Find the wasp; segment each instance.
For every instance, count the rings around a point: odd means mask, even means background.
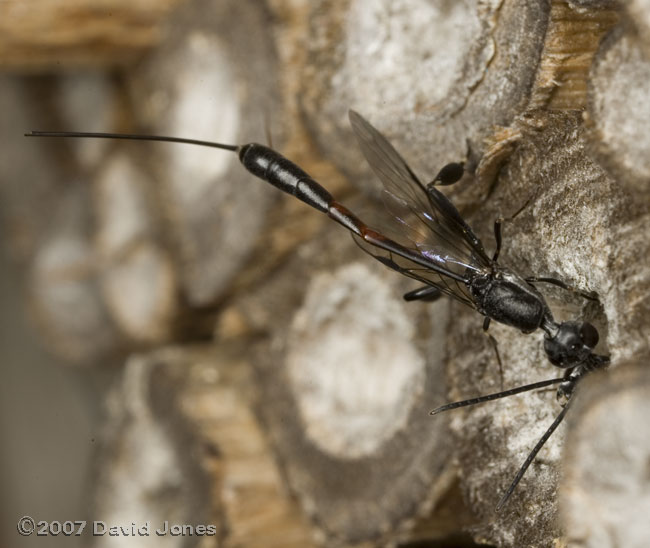
[[[497,505],[497,511],[504,506],[536,455],[565,417],[577,384],[586,373],[609,366],[610,357],[593,352],[599,340],[598,330],[590,323],[578,320],[557,322],[544,298],[534,284],[541,282],[553,284],[565,289],[572,289],[560,280],[544,277],[526,277],[498,263],[502,241],[501,232],[502,218],[494,223],[496,248],[491,258],[486,252],[483,244],[452,203],[437,187],[452,184],[461,179],[464,169],[461,163],[446,164],[431,182],[424,184],[385,137],[357,112],[349,111],[350,122],[365,158],[383,184],[383,199],[390,215],[390,224],[382,230],[367,224],[333,197],[325,188],[297,165],[270,147],[255,143],[236,145],[164,136],[130,134],[33,131],[25,135],[33,137],[68,137],[122,139],[184,143],[216,148],[236,153],[243,167],[256,177],[293,196],[326,215],[347,229],[361,248],[384,265],[419,282],[421,286],[403,296],[408,301],[432,301],[444,295],[454,299],[473,309],[484,317],[483,329],[487,331],[491,321],[511,326],[526,334],[543,331],[543,347],[549,362],[565,372],[559,377],[444,405],[432,411],[432,415],[453,409],[477,404],[557,384],[557,397],[563,408],[532,450]]]

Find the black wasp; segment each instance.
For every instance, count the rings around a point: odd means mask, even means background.
[[[437,184],[452,184],[463,176],[462,164],[447,164],[430,184],[423,184],[392,145],[368,122],[356,112],[350,111],[349,118],[365,158],[384,185],[383,198],[393,220],[393,226],[382,231],[374,230],[332,197],[330,193],[299,167],[269,147],[254,143],[239,146],[172,137],[120,134],[56,132],[30,132],[29,136],[115,138],[185,143],[236,151],[243,166],[254,175],[322,212],[349,230],[361,248],[388,267],[420,282],[423,286],[404,295],[405,300],[434,300],[444,294],[464,303],[485,317],[483,326],[486,331],[491,320],[514,327],[527,334],[540,329],[544,331],[544,349],[550,362],[566,371],[563,376],[472,399],[448,404],[433,410],[431,414],[505,397],[559,383],[557,394],[563,409],[530,453],[497,506],[497,511],[505,504],[533,459],[566,415],[576,385],[585,373],[608,366],[610,357],[593,353],[599,338],[596,328],[588,322],[576,321],[556,322],[544,298],[533,284],[544,281],[570,290],[566,284],[553,278],[523,277],[497,263],[501,247],[501,218],[494,223],[496,250],[491,258],[487,255],[482,243],[451,202],[436,188]]]

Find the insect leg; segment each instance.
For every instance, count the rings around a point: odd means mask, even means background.
[[[525,473],[527,469],[543,446],[564,418],[570,406],[570,399],[565,406],[537,443],[526,459],[509,487],[496,506],[495,511],[500,511],[507,502],[516,487]]]
[[[498,347],[496,339],[492,335],[488,333],[489,326],[492,318],[486,317],[483,323],[483,331],[488,337],[494,349],[499,367],[500,381],[501,390],[503,391],[504,378],[503,375],[503,366]]]
[[[266,143],[269,148],[273,149],[273,142],[271,130],[271,125],[269,112],[266,108],[263,113],[263,124]]]
[[[575,288],[571,286],[560,280],[554,278],[548,277],[530,277],[525,279],[526,282],[531,283],[542,282],[551,284],[573,293],[577,294],[586,299],[594,301],[598,301],[599,300],[597,296],[594,292],[585,292]]]
[[[433,185],[444,186],[450,185],[455,183],[461,179],[464,173],[464,162],[454,162],[446,165],[442,168],[436,176],[429,184]]]
[[[403,295],[403,299],[408,302],[418,300],[430,302],[434,302],[435,301],[442,296],[442,291],[434,286],[425,285],[425,286],[416,289],[408,292]]]
[[[470,172],[474,172],[478,162],[476,155],[473,149],[470,139],[466,139],[466,149],[465,161],[449,163],[442,168],[438,174],[428,185],[444,186],[453,184],[459,181],[463,176],[467,164]]]
[[[495,252],[492,259],[495,263],[497,261],[501,250],[502,242],[501,225],[505,222],[514,220],[527,206],[530,202],[532,198],[532,195],[513,215],[508,218],[499,217],[495,220],[494,227],[494,232],[495,236],[496,246]]]
[[[502,242],[501,229],[501,225],[504,221],[503,217],[495,220],[494,227],[494,232],[496,244],[496,248],[494,253],[492,259],[495,263],[497,261],[500,253]]]

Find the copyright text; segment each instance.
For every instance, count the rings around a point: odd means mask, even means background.
[[[124,536],[132,537],[159,536],[213,536],[217,534],[217,526],[212,524],[175,524],[165,521],[154,526],[148,521],[141,524],[132,523],[128,524],[113,524],[98,520],[88,522],[84,520],[68,521],[47,521],[43,520],[37,521],[30,516],[24,516],[18,520],[17,529],[21,535],[26,536],[34,534],[38,536],[80,536],[85,530],[93,536],[113,536],[117,537]]]

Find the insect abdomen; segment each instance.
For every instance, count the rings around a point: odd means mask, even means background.
[[[327,212],[333,199],[329,192],[314,180],[299,167],[274,150],[262,145],[253,143],[242,146],[239,151],[239,158],[246,169],[254,175],[268,182],[284,192],[292,195],[311,206],[323,212]]]

